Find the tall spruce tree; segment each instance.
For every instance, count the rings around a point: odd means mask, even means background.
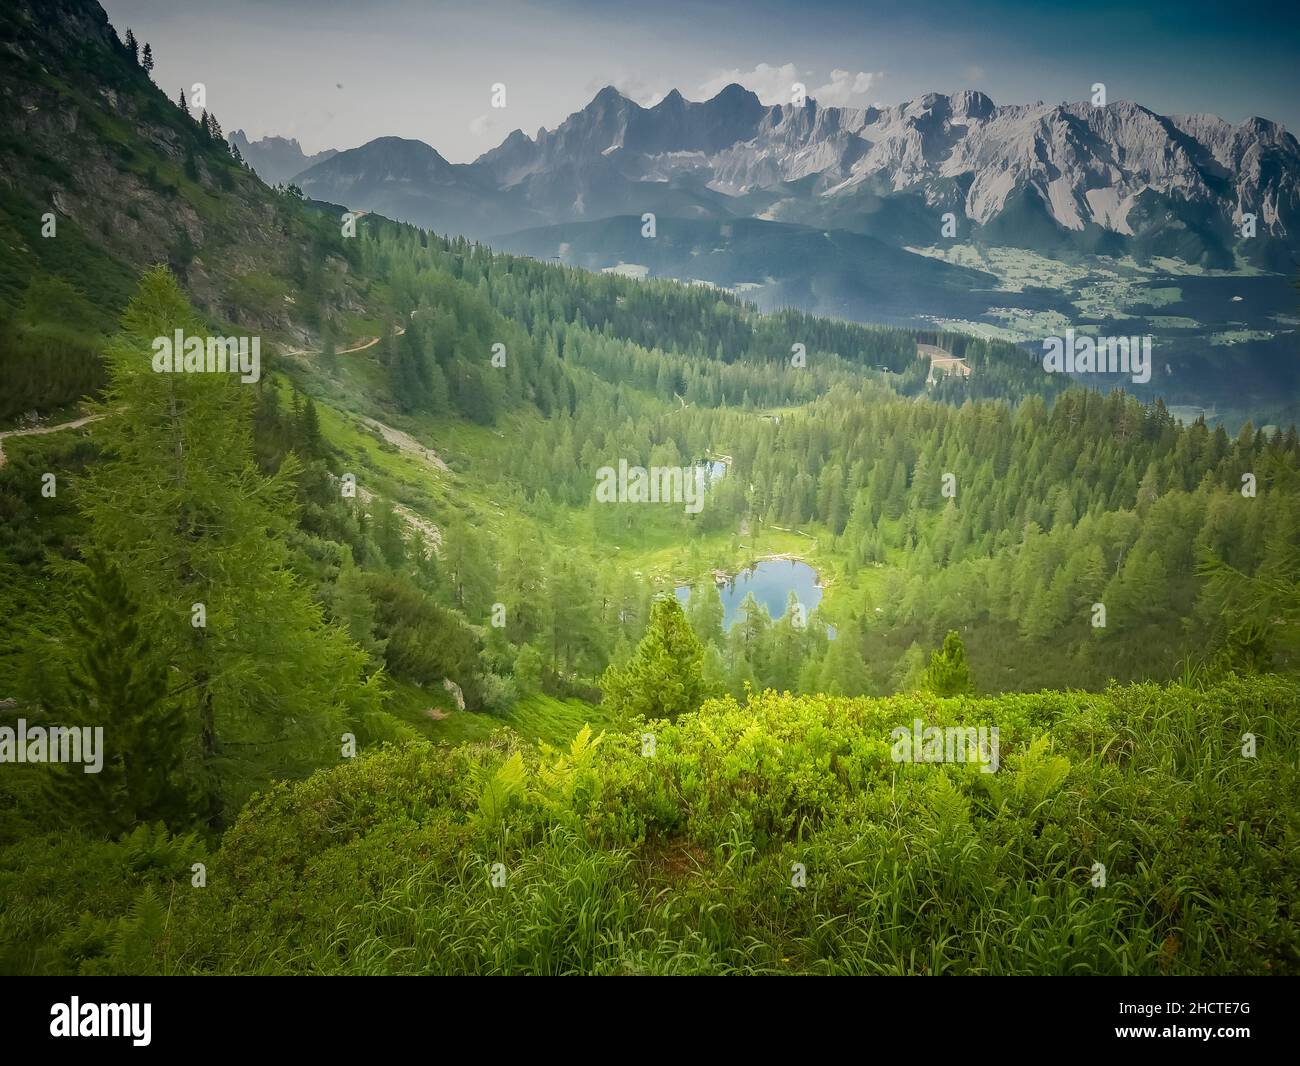
[[[839,627],[835,640],[829,643],[818,680],[820,691],[833,695],[853,697],[863,695],[868,691],[870,679],[861,651],[861,634],[856,622],[849,620]]]
[[[687,615],[693,630],[702,643],[722,647],[725,637],[723,626],[725,611],[717,584],[712,578],[706,577],[698,582],[692,590],[687,605]]]

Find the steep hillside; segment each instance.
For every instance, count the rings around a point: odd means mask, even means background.
[[[222,136],[167,98],[120,41],[98,5],[72,0],[20,0],[0,12],[0,239],[0,380],[5,383],[0,418],[73,401],[96,386],[103,332],[114,323],[143,267],[165,262],[178,274],[195,305],[214,322],[293,340],[319,328],[322,313],[339,318],[360,308],[347,283],[347,252],[333,218],[290,204],[233,159]]]

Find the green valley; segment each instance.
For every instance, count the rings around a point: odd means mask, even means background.
[[[1300,441],[1295,426],[1174,416],[1163,399],[1065,382],[1012,342],[956,329],[869,325],[746,301],[734,258],[703,286],[547,261],[559,236],[635,263],[624,217],[519,238],[520,255],[264,184],[233,151],[214,117],[173,103],[93,0],[22,1],[0,16],[3,187],[0,200],[0,972],[23,975],[442,974],[1297,975],[1300,959]],[[945,322],[966,318],[965,291],[1001,276],[1033,289],[1041,262],[969,251],[922,259]],[[154,370],[155,339],[259,337],[260,375]],[[737,575],[769,560],[797,560],[815,571],[816,605],[787,589],[723,604]],[[103,730],[102,771],[17,743],[22,729]],[[658,268],[713,241],[716,222],[665,222]],[[748,241],[781,240],[794,277],[816,231],[745,220]],[[904,756],[898,739],[915,725],[995,742]],[[657,496],[604,498],[601,470],[645,471]],[[1177,315],[1184,301],[1150,279],[1127,304]],[[1060,313],[1094,298],[1083,273],[1058,281]],[[881,301],[901,282],[887,258],[872,282]]]

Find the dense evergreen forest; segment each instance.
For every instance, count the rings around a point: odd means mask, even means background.
[[[4,360],[0,493],[0,724],[104,727],[103,771],[6,761],[0,778],[0,971],[21,973],[364,972],[1261,973],[1300,972],[1297,635],[1300,616],[1300,443],[1295,428],[1186,424],[1129,396],[1064,384],[1023,350],[1002,342],[759,312],[727,291],[566,269],[368,216],[347,236],[340,209],[262,185],[231,152],[216,121],[169,100],[105,21],[63,73],[116,88],[117,102],[70,89],[94,175],[140,214],[128,239],[66,223],[52,242],[31,237],[52,189],[74,181],[37,129],[11,133],[0,148],[31,180],[0,203],[0,351]],[[888,737],[912,720],[999,728],[1004,770],[897,764]],[[648,468],[722,467],[700,507],[602,503],[596,471],[620,463]],[[153,372],[153,340],[176,333],[262,336],[261,376]],[[823,598],[808,612],[793,594],[778,618],[751,595],[724,629],[723,579],[768,558],[798,558],[815,569]],[[7,17],[4,39],[67,48],[30,14]],[[148,208],[189,220],[133,261],[127,244],[162,226]],[[964,358],[971,375],[933,375],[918,343]],[[1096,888],[1094,863],[1110,868],[1111,891]],[[794,863],[817,892],[791,888]]]

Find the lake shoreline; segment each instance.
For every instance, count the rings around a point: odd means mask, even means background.
[[[825,590],[831,582],[822,580],[822,575],[803,553],[789,552],[767,554],[756,557],[733,572],[713,568],[706,572],[712,575],[716,584],[723,585],[733,581],[743,573],[754,570],[760,563],[772,561],[788,561],[802,563],[812,569],[815,576],[814,587]],[[693,581],[670,579],[675,586],[695,584]]]
[[[797,552],[768,553],[733,574],[714,568],[707,571],[720,593],[724,608],[724,628],[728,630],[740,605],[746,597],[752,595],[774,621],[785,614],[791,592],[805,610],[816,610],[824,599],[825,587],[816,569]],[[702,573],[695,583],[674,583],[674,595],[684,607],[689,602],[693,589],[705,577]],[[789,563],[788,569],[780,564]]]

